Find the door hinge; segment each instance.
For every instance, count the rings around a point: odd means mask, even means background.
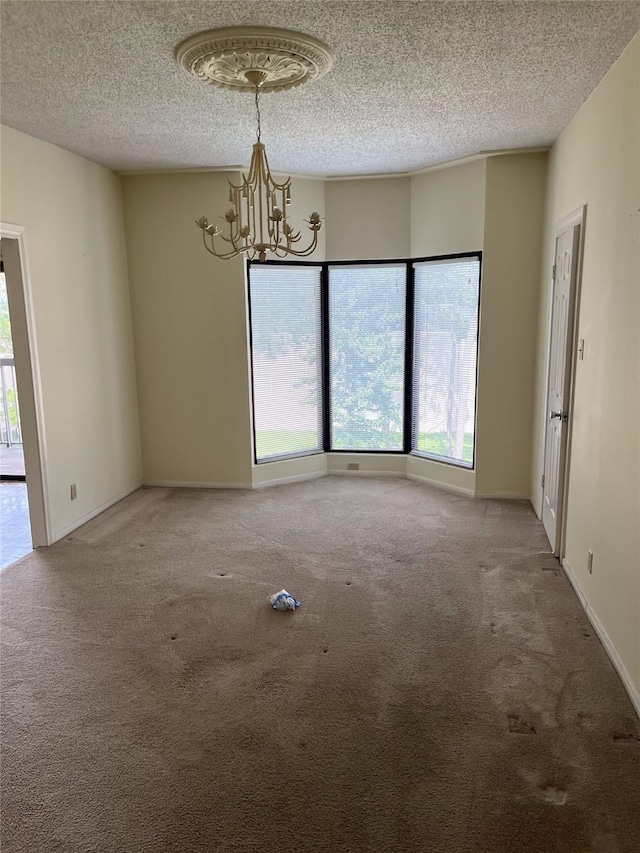
[[[552,270],[552,279],[555,283],[556,275],[556,265],[554,262]]]
[[[543,488],[545,484],[545,474],[543,473],[541,477],[541,484]]]

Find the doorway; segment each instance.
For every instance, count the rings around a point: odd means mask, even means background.
[[[47,496],[44,434],[35,331],[28,271],[24,227],[0,223],[0,325],[1,373],[0,382],[0,544],[0,569],[36,547],[50,544]]]
[[[578,351],[576,336],[581,265],[584,231],[585,208],[581,208],[557,224],[555,235],[551,319],[549,339],[548,370],[546,405],[544,465],[542,480],[542,521],[553,552],[560,559],[563,555],[565,510],[572,409],[573,382],[576,358]]]
[[[23,446],[12,336],[4,265],[0,255],[0,481],[25,481],[25,472]]]
[[[29,552],[32,548],[25,467],[13,344],[4,265],[0,255],[0,570]]]

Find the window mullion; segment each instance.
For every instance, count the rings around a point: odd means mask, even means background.
[[[330,346],[329,309],[329,286],[328,263],[323,263],[321,269],[321,337],[322,359],[322,377],[321,390],[322,398],[321,402],[322,420],[323,450],[327,453],[331,448],[331,424],[330,399],[331,395],[330,374]]]
[[[406,306],[405,339],[404,388],[404,428],[403,447],[404,453],[410,453],[412,449],[414,412],[413,411],[413,366],[414,354],[413,349],[414,312],[414,296],[415,292],[414,281],[414,263],[407,263],[406,282]]]

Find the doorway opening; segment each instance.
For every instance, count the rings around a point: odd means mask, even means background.
[[[0,256],[0,570],[29,552],[32,548],[26,477],[14,352],[4,263]]]
[[[50,544],[49,533],[50,528],[45,482],[43,419],[34,323],[25,247],[24,228],[0,222],[0,570],[37,547]]]
[[[25,481],[25,471],[22,432],[21,427],[14,354],[4,264],[0,256],[0,481]]]

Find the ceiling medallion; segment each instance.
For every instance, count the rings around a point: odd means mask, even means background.
[[[292,88],[320,78],[330,70],[333,64],[333,57],[327,45],[308,35],[279,28],[253,27],[247,26],[215,29],[198,33],[186,39],[178,45],[175,52],[178,63],[186,70],[200,80],[211,85],[236,91],[255,92],[255,85],[247,76],[247,72],[258,71],[265,76],[260,91],[274,91]]]
[[[220,259],[232,259],[244,253],[249,259],[265,260],[268,252],[279,258],[308,256],[315,250],[322,221],[320,214],[314,211],[306,221],[313,240],[304,248],[297,248],[302,236],[288,221],[287,209],[291,203],[291,178],[278,182],[272,176],[261,135],[260,92],[284,90],[315,80],[331,69],[333,61],[329,48],[310,36],[291,31],[272,28],[238,27],[212,30],[192,36],[179,44],[176,50],[176,59],[187,71],[203,82],[236,91],[245,91],[254,93],[257,125],[256,139],[248,173],[242,175],[242,182],[238,184],[229,181],[229,201],[231,205],[223,217],[223,230],[203,216],[195,222],[201,230],[205,249]]]

